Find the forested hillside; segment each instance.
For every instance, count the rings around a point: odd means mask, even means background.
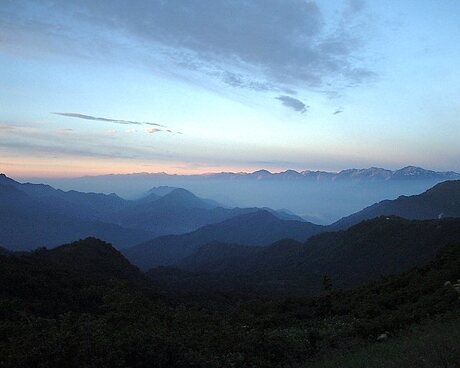
[[[378,336],[386,332],[389,339],[397,339],[410,326],[428,326],[442,324],[457,328],[460,321],[447,313],[459,313],[459,294],[453,285],[460,276],[460,245],[446,247],[433,263],[350,291],[327,290],[318,298],[299,298],[277,299],[221,293],[164,296],[117,252],[107,244],[94,239],[87,239],[49,251],[42,249],[32,253],[0,256],[0,354],[2,367],[257,367],[303,366],[308,362],[328,366],[322,359],[375,345]],[[459,352],[457,343],[434,355],[430,350],[419,352],[434,367],[441,367],[436,359],[441,358],[453,365]],[[384,352],[377,351],[371,358],[384,359]]]

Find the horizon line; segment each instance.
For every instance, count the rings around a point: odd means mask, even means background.
[[[362,168],[347,168],[335,171],[321,170],[315,170],[307,169],[299,171],[294,169],[288,169],[277,171],[272,171],[263,168],[252,171],[219,171],[211,172],[193,173],[185,174],[165,172],[166,171],[148,172],[143,171],[124,173],[112,173],[89,175],[67,176],[33,176],[19,175],[14,177],[21,178],[43,178],[66,179],[91,178],[93,177],[116,176],[143,175],[154,175],[177,176],[209,176],[223,174],[245,175],[249,175],[261,172],[267,173],[271,175],[277,175],[292,172],[302,175],[306,173],[314,173],[337,174],[347,171],[360,170],[364,171],[373,169],[387,171],[393,173],[406,169],[411,168],[438,173],[447,173],[460,175],[459,172],[452,170],[435,170],[413,165],[408,165],[397,169],[389,169],[381,167],[373,166]],[[0,170],[0,175],[4,175],[10,177],[6,172]]]

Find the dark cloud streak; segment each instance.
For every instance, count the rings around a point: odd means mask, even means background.
[[[54,112],[53,112],[52,114],[58,115],[66,117],[77,118],[87,120],[96,121],[109,122],[118,124],[133,125],[148,125],[152,126],[165,127],[165,126],[160,124],[148,122],[141,122],[128,120],[114,119],[99,117],[77,113]]]
[[[306,106],[303,102],[298,99],[288,96],[282,95],[284,96],[279,96],[275,98],[280,101],[281,101],[282,104],[287,107],[291,109],[300,113],[305,113],[307,110],[308,106]]]

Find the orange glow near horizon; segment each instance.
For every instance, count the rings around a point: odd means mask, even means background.
[[[116,161],[108,159],[98,159],[62,158],[53,160],[40,158],[28,158],[26,163],[24,159],[12,159],[5,162],[3,159],[0,163],[0,172],[5,174],[10,177],[19,179],[36,177],[41,178],[68,178],[86,176],[92,176],[112,174],[155,173],[164,172],[170,174],[188,175],[221,172],[251,172],[260,169],[256,167],[220,166],[210,166],[202,165],[194,167],[186,163],[181,162],[155,163],[126,161],[120,160]]]

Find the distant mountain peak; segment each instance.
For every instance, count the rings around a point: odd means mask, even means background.
[[[250,177],[254,177],[258,180],[261,180],[270,177],[271,177],[275,174],[272,174],[270,171],[263,169],[255,171],[253,173],[249,174]]]
[[[427,173],[431,174],[435,174],[436,172],[431,170],[427,170],[420,167],[414,166],[407,166],[398,170],[394,171],[394,173],[403,173],[406,175],[414,175],[427,174]]]
[[[198,197],[196,196],[191,192],[185,189],[181,188],[175,188],[167,194],[167,196],[171,196],[185,198],[197,198],[198,200]]]
[[[260,175],[269,175],[273,174],[269,171],[265,169],[262,169],[255,171],[251,174]]]
[[[178,189],[177,187],[169,186],[157,186],[159,187],[154,187],[147,191],[147,195],[155,194],[157,196],[161,197],[166,195],[172,192],[173,190]]]
[[[173,207],[183,207],[184,209],[189,208],[207,208],[214,207],[209,204],[205,201],[201,199],[191,192],[185,189],[181,188],[176,188],[156,201],[156,203]]]

